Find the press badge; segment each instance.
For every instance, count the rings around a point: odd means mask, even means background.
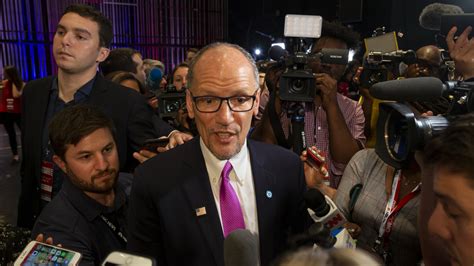
[[[42,161],[41,170],[41,199],[50,202],[52,198],[53,178],[53,168],[54,164],[51,162],[46,161]]]

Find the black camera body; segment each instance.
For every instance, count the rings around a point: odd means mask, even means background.
[[[176,116],[179,109],[184,107],[186,102],[186,95],[184,91],[178,92],[175,86],[171,84],[166,87],[165,92],[161,94],[157,97],[158,101],[158,110],[161,118],[166,119],[174,119]]]
[[[396,81],[381,82],[372,88],[371,93],[381,95],[387,95],[384,100],[398,100],[398,102],[384,102],[379,105],[379,117],[377,123],[377,131],[375,151],[380,158],[386,163],[398,169],[407,165],[416,150],[421,150],[431,138],[437,136],[446,129],[452,119],[455,119],[457,115],[460,115],[474,111],[474,82],[447,82],[444,84],[439,80],[435,78],[415,78]],[[407,92],[414,90],[413,95],[405,95],[407,101],[428,101],[442,97],[450,100],[450,106],[446,113],[442,115],[425,117],[415,115],[412,110],[400,97],[395,98],[395,89]],[[425,96],[423,98],[423,92],[416,95],[415,88],[424,92]],[[395,87],[390,85],[395,83]],[[385,83],[389,85],[384,87]]]
[[[413,50],[401,51],[402,50],[398,51],[386,53],[376,52],[369,52],[364,62],[363,70],[360,76],[360,82],[361,86],[365,88],[369,88],[377,83],[382,82],[389,80],[389,72],[393,73],[395,77],[399,76],[399,72],[398,68],[399,64],[403,62],[408,65],[415,63],[417,59],[416,54]]]
[[[293,55],[289,55],[283,58],[283,61],[286,67],[280,79],[280,86],[279,93],[280,99],[284,101],[303,102],[313,102],[316,94],[315,83],[315,78],[311,69],[307,64],[312,60],[319,60],[323,63],[328,64],[339,64],[346,65],[348,62],[348,50],[344,49],[322,49],[322,51],[314,55],[310,55],[303,52],[297,52]]]

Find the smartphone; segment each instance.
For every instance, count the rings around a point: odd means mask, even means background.
[[[326,167],[325,162],[326,164],[325,158],[322,154],[315,149],[308,147],[307,150],[307,158],[306,162],[308,162],[311,166],[320,171],[326,179],[329,178],[329,173]]]
[[[26,265],[24,266],[31,265],[78,265],[82,255],[78,252],[66,249],[56,246],[50,245],[40,242],[35,241],[31,241],[23,250],[18,257],[14,263],[15,266]]]
[[[158,147],[165,147],[169,142],[169,138],[165,137],[166,138],[161,137],[161,138],[150,139],[146,140],[145,141],[142,148],[143,149],[156,153]]]
[[[469,13],[467,14],[451,15],[447,15],[441,16],[441,22],[440,31],[445,37],[454,25],[457,27],[457,31],[454,36],[458,36],[469,26],[474,27],[474,13]],[[469,36],[469,38],[473,38],[473,32],[471,32]]]
[[[152,266],[156,265],[154,259],[142,256],[134,255],[132,254],[119,251],[114,251],[109,254],[104,261],[103,260],[102,266],[116,266],[120,265],[135,266]]]

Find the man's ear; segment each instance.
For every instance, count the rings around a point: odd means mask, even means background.
[[[189,118],[193,119],[195,117],[194,115],[194,111],[193,106],[194,102],[193,102],[191,94],[188,88],[186,91],[186,106],[188,113]]]
[[[253,111],[253,116],[257,116],[257,115],[259,111],[260,100],[261,92],[262,92],[260,88],[259,88],[256,93],[256,98],[254,102]]]
[[[53,158],[52,158],[56,165],[65,173],[67,172],[66,169],[66,164],[59,156],[55,155],[53,155]]]
[[[102,62],[109,56],[110,50],[109,48],[104,47],[100,47],[99,49],[99,53],[97,58],[96,61],[97,63],[101,63]]]

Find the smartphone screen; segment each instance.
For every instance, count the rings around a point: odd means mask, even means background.
[[[20,257],[22,258],[21,261],[16,260],[15,265],[68,265],[71,263],[77,263],[78,260],[77,257],[80,253],[68,250],[57,247],[48,245],[35,241],[27,246],[28,250],[26,256],[23,253]]]

